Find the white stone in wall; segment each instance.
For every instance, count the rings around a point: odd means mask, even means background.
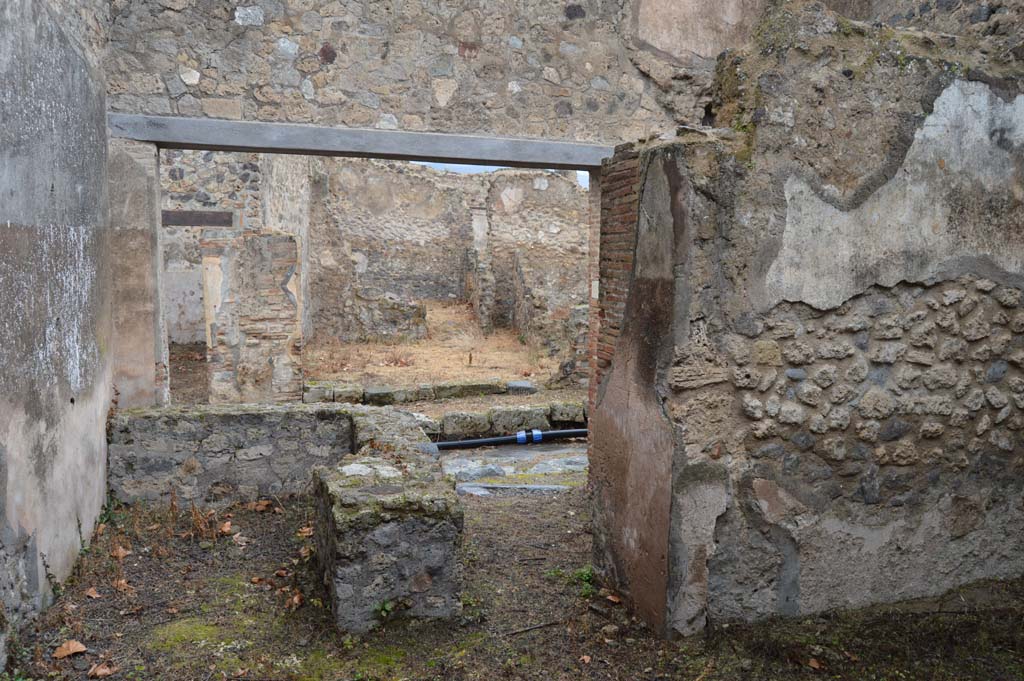
[[[260,26],[264,24],[264,16],[263,9],[258,6],[242,6],[235,9],[235,22],[240,25],[247,26]]]

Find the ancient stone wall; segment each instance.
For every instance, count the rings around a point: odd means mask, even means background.
[[[722,43],[688,35],[657,39],[650,34],[666,24],[657,17],[667,3],[639,0],[622,3],[599,0],[565,4],[526,0],[504,6],[500,13],[479,0],[437,6],[417,0],[392,7],[368,0],[350,3],[264,0],[214,4],[192,0],[116,0],[113,4],[113,48],[107,63],[112,108],[118,111],[236,119],[311,122],[333,125],[497,134],[613,142],[636,139],[671,126],[673,119],[698,121],[708,95],[709,67]],[[679,19],[700,18],[702,27],[719,22],[716,34],[736,22],[737,7],[702,3],[701,9]],[[678,78],[682,63],[706,67],[698,74]]]
[[[406,300],[456,300],[464,297],[466,253],[471,238],[472,206],[482,205],[486,185],[485,176],[445,172],[410,163],[354,159],[324,159],[322,165],[327,193],[323,198],[325,219],[315,224],[312,267],[316,300],[315,325],[318,331],[334,332],[345,327],[344,290],[350,286],[372,296],[389,293]]]
[[[310,293],[310,231],[311,201],[311,158],[302,156],[260,154],[262,173],[263,230],[293,235],[298,245],[299,278],[297,299],[298,311],[303,337],[312,336],[312,318],[308,302]]]
[[[574,306],[586,302],[587,283],[588,209],[586,191],[568,174],[504,170],[490,176],[487,198],[491,259],[495,282],[494,325],[513,327],[532,339],[547,342],[560,349],[569,345],[567,322]]]
[[[179,502],[194,502],[199,506],[217,506],[269,496],[309,491],[312,466],[336,464],[352,450],[352,421],[348,411],[333,405],[255,405],[249,404],[120,410],[112,420],[109,437],[109,486],[114,497],[125,502],[169,502],[173,493]]]
[[[105,498],[105,418],[112,396],[111,251],[109,243],[105,86],[103,75],[96,67],[104,48],[107,4],[98,0],[83,2],[9,0],[0,5],[0,183],[0,298],[4,310],[0,329],[0,660],[6,659],[8,635],[51,599],[51,581],[67,578],[82,547],[87,544]]]
[[[402,315],[415,322],[418,317],[408,304],[428,300],[472,300],[483,327],[510,326],[532,339],[547,343],[555,354],[565,352],[577,339],[571,319],[574,307],[586,301],[587,238],[587,194],[571,177],[540,171],[505,170],[487,174],[458,174],[405,163],[349,159],[320,161],[311,254],[314,330],[348,340],[421,336],[425,328],[401,324]]]
[[[719,74],[715,116],[731,127],[687,133],[673,144],[621,151],[611,166],[638,151],[640,189],[635,203],[621,209],[637,216],[622,325],[592,409],[592,483],[595,489],[595,561],[651,624],[664,631],[694,632],[711,622],[796,614],[932,595],[970,581],[1024,573],[1024,508],[1020,504],[1024,422],[1024,320],[1020,308],[1024,281],[1021,165],[1024,161],[1024,70],[949,44],[940,57],[934,51],[938,36],[894,32],[841,20],[818,5],[787,5],[767,15],[756,50],[732,55]],[[605,200],[608,233],[617,228],[616,208]],[[844,140],[841,155],[829,140]]]
[[[207,355],[211,403],[226,402],[277,402],[302,400],[301,350],[304,340],[302,332],[300,243],[294,235],[274,232],[251,233],[233,229],[205,229],[202,241],[205,316],[207,325]]]
[[[239,222],[249,229],[260,230],[264,223],[264,211],[261,193],[264,186],[259,154],[206,152],[183,150],[163,150],[160,155],[161,208],[165,210],[229,210],[237,213]],[[171,343],[199,343],[205,341],[205,327],[203,302],[201,241],[203,228],[196,226],[161,226],[163,271],[161,286],[161,302]]]

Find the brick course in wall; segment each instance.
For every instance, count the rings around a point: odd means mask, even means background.
[[[615,342],[620,332],[634,254],[639,205],[638,194],[640,179],[639,154],[631,144],[617,146],[614,156],[603,163],[600,178],[600,221],[591,231],[598,231],[598,239],[596,263],[599,285],[597,301],[592,301],[591,344],[591,358],[592,376],[589,393],[590,404],[593,406],[601,381],[611,364]]]

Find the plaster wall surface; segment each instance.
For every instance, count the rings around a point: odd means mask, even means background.
[[[716,622],[808,613],[934,595],[973,580],[1024,573],[1024,476],[1024,313],[1022,309],[1022,157],[1021,73],[971,53],[950,52],[948,59],[975,60],[973,79],[911,49],[898,59],[889,56],[913,43],[911,36],[862,27],[854,37],[821,5],[788,6],[769,16],[760,52],[739,55],[719,81],[718,114],[731,128],[687,133],[672,143],[619,151],[639,154],[639,185],[631,207],[604,203],[609,231],[601,233],[602,259],[621,233],[613,217],[635,214],[628,295],[620,314],[602,290],[602,307],[620,331],[605,338],[615,344],[592,410],[596,565],[618,582],[648,621],[667,632],[691,633]],[[661,467],[670,458],[669,503],[630,493],[628,469]],[[651,272],[672,271],[668,300],[647,292]],[[659,564],[636,538],[667,552],[665,581],[651,580],[650,566]],[[851,80],[843,72],[871,49],[882,50]],[[843,60],[825,61],[838,34],[847,38]],[[848,139],[840,155],[825,141]],[[901,96],[880,97],[897,86]]]
[[[105,420],[111,397],[111,291],[108,236],[107,165],[104,79],[96,67],[105,39],[105,2],[61,3],[12,0],[0,6],[0,120],[0,251],[0,296],[5,312],[0,320],[0,583],[4,628],[0,635],[0,657],[6,657],[7,633],[46,604],[51,596],[47,573],[59,580],[67,577],[83,544],[87,542],[105,497]]]
[[[169,395],[167,330],[161,304],[161,291],[163,270],[159,203],[160,197],[157,150],[153,145],[122,140],[112,140],[110,144],[109,174],[111,248],[119,255],[112,264],[114,325],[117,330],[114,346],[114,382],[120,407],[152,406],[167,403]]]

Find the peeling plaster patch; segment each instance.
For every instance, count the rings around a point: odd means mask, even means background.
[[[899,172],[861,205],[846,212],[823,200],[805,180],[793,175],[785,182],[787,213],[780,251],[768,269],[762,306],[768,308],[784,300],[804,302],[819,309],[833,308],[874,284],[891,286],[901,281],[926,281],[970,258],[986,260],[1008,272],[1024,271],[1024,253],[1005,248],[1004,240],[984,227],[983,220],[970,221],[970,215],[983,216],[984,197],[1008,191],[1019,201],[1024,191],[1015,167],[1024,153],[1024,94],[1006,103],[981,82],[955,81],[937,98],[933,111],[918,130]],[[966,195],[973,204],[957,205],[958,195]]]

